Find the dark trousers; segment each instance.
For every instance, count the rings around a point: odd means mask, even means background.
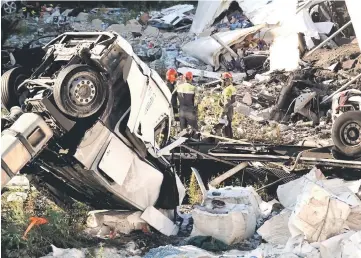
[[[186,129],[189,124],[193,129],[198,130],[197,117],[197,112],[195,107],[184,107],[180,106],[179,113],[180,124],[181,130]]]
[[[228,122],[228,125],[224,127],[224,132],[223,130],[224,137],[231,138],[233,138],[232,124],[233,116],[233,108],[229,108],[228,112],[226,114]]]

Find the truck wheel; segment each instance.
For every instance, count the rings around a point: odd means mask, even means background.
[[[18,7],[15,1],[5,1],[2,6],[2,10],[7,14],[11,14],[15,13],[18,9]]]
[[[88,117],[98,112],[104,103],[107,96],[107,89],[100,75],[89,66],[76,64],[77,65],[71,65],[60,71],[55,83],[53,91],[55,103],[62,112],[72,117],[81,118]]]
[[[17,91],[17,87],[28,77],[27,74],[28,74],[24,68],[20,67],[15,67],[5,72],[1,77],[1,100],[4,107],[9,111],[11,107],[19,105],[19,101]]]
[[[346,156],[351,157],[357,157],[361,156],[361,111],[350,111],[343,114],[336,119],[333,126],[332,131],[332,138],[335,146],[340,152]]]

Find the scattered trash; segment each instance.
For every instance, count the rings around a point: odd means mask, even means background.
[[[89,213],[86,233],[104,239],[115,239],[121,234],[131,235],[137,230],[152,236],[155,230],[172,239],[192,235],[181,246],[167,245],[150,250],[144,257],[210,257],[229,256],[254,257],[359,257],[361,242],[361,180],[346,181],[336,177],[341,174],[353,179],[353,174],[340,168],[360,169],[359,135],[360,131],[360,75],[361,71],[360,28],[355,19],[356,8],[350,9],[354,0],[342,2],[330,1],[327,5],[319,1],[313,5],[312,1],[268,0],[220,1],[200,2],[197,6],[185,4],[150,12],[143,11],[130,18],[130,10],[123,8],[68,9],[44,5],[37,17],[10,18],[17,21],[5,22],[2,49],[2,73],[21,66],[36,73],[45,55],[44,46],[58,34],[68,31],[74,37],[66,53],[59,55],[60,48],[55,49],[53,62],[82,60],[81,64],[97,63],[96,69],[107,69],[108,85],[121,81],[119,91],[109,96],[121,96],[140,105],[125,112],[116,99],[109,109],[112,119],[100,118],[97,124],[87,128],[79,146],[88,146],[88,137],[92,138],[92,154],[97,143],[105,153],[103,162],[89,180],[101,174],[102,184],[89,190],[92,197],[97,196],[103,200],[107,208],[125,204],[134,210],[97,210]],[[179,75],[179,84],[186,72],[193,72],[193,83],[197,86],[198,110],[201,137],[199,141],[191,138],[172,148],[166,145],[179,135],[168,124],[174,121],[165,100],[171,98],[162,79],[169,68],[175,68]],[[201,203],[180,212],[185,190],[176,174],[195,161],[216,161],[227,166],[226,172],[206,181],[196,164],[192,169],[201,188]],[[221,116],[218,103],[224,83],[220,75],[227,71],[233,75],[235,119],[231,123]],[[144,251],[131,241],[124,249],[102,248],[104,257],[139,257]],[[53,252],[46,257],[88,257],[89,249],[62,249],[52,246]],[[44,104],[34,105],[47,94],[49,75],[45,79],[46,90],[16,100],[22,104],[35,101],[31,108],[41,108]],[[330,177],[315,166],[307,175],[289,172],[300,169],[304,172],[307,165],[339,167]],[[30,189],[29,180],[17,176],[7,185],[7,189],[18,188]],[[71,159],[82,158],[80,173],[95,166],[80,149]],[[106,160],[119,159],[119,148],[129,164],[115,174],[113,163]],[[235,139],[227,139],[216,126],[232,125],[236,134]],[[5,199],[9,202],[25,202],[28,193],[12,192]],[[49,223],[46,218],[33,217],[23,236],[24,240],[33,226]],[[215,190],[220,184],[231,182],[235,177],[241,186],[265,182],[255,188],[226,186]],[[87,182],[71,176],[62,181],[81,182],[80,194],[87,195]],[[97,34],[101,43],[87,43],[76,32],[88,32],[87,41]],[[59,138],[68,131],[53,121],[50,126]],[[2,127],[7,128],[17,119],[10,115],[2,117]],[[267,201],[277,197],[262,194],[272,188],[279,200]],[[163,143],[153,139],[171,133]],[[150,113],[159,113],[158,121],[150,120]],[[103,39],[117,32],[115,41]],[[49,172],[52,168],[43,165],[36,167]],[[122,46],[106,54],[106,50],[118,45]],[[122,131],[117,132],[107,129],[120,127]],[[58,153],[66,156],[69,152],[62,149]],[[237,248],[248,243],[253,248]],[[111,145],[115,138],[120,142],[117,146]],[[209,174],[216,170],[210,165]],[[155,108],[154,101],[162,106]],[[114,60],[115,67],[107,61]],[[203,182],[208,182],[208,192]],[[130,110],[142,110],[136,114]],[[127,122],[113,123],[121,119]]]

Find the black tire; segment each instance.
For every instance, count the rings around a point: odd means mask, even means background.
[[[26,79],[28,78],[28,74],[24,68],[20,67],[15,67],[5,72],[1,77],[1,100],[4,107],[9,111],[11,107],[19,105],[19,101],[17,91],[18,86]]]
[[[53,91],[55,103],[63,113],[72,117],[79,118],[89,117],[99,111],[103,105],[108,95],[108,89],[103,81],[102,77],[89,66],[76,64],[78,65],[71,65],[60,71],[55,83]]]
[[[335,121],[333,125],[332,132],[332,138],[336,149],[346,156],[349,157],[361,157],[361,111],[349,111],[339,116]]]

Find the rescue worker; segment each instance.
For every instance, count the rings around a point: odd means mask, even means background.
[[[193,79],[193,75],[191,72],[187,72],[185,75],[186,82],[177,84],[177,89],[179,105],[179,114],[180,124],[181,130],[186,129],[189,124],[193,129],[198,130],[197,115],[197,108],[195,105],[195,97],[196,87],[191,84]]]
[[[227,122],[228,122],[226,126],[224,128],[224,136],[228,138],[233,138],[232,125],[233,115],[234,111],[233,104],[235,103],[236,89],[233,85],[232,82],[232,74],[228,72],[222,74],[221,78],[223,82],[222,84],[223,88],[222,95],[219,104],[223,108],[223,112],[222,113],[221,118],[226,118]]]
[[[176,121],[179,121],[179,116],[177,100],[177,91],[175,91],[178,74],[176,70],[172,68],[168,70],[166,74],[167,85],[172,94],[171,102],[173,110],[173,113]]]

